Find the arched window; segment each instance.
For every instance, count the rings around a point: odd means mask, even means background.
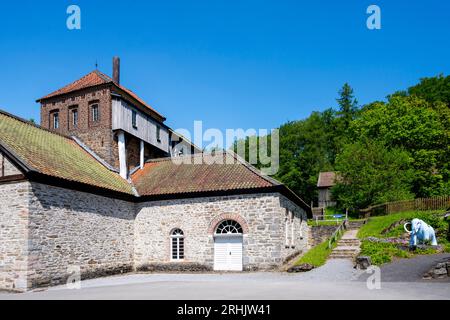
[[[180,229],[176,229],[174,230],[173,230],[170,236],[171,238],[171,260],[175,260],[175,261],[184,259],[184,234],[182,230]]]
[[[219,224],[216,230],[216,234],[242,234],[243,230],[241,226],[238,222],[231,220],[225,220]]]

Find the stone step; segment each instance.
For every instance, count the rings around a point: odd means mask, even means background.
[[[357,254],[355,253],[333,253],[329,255],[331,256],[329,257],[337,257],[335,256],[344,257],[353,257]]]
[[[359,247],[360,245],[360,243],[343,243],[339,242],[338,245],[338,246],[343,247],[341,246],[350,247]]]
[[[359,240],[355,239],[342,239],[337,242],[339,243],[347,243],[358,244],[358,246],[361,242]]]
[[[331,251],[334,252],[356,252],[360,251],[360,249],[356,247],[350,248],[348,248],[342,249],[338,247]]]
[[[356,257],[352,256],[342,256],[338,255],[340,256],[329,256],[329,259],[348,259],[352,260]]]

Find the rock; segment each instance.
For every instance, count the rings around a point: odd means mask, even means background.
[[[310,271],[315,268],[313,265],[305,263],[306,264],[297,265],[299,266],[294,266],[288,269],[287,272],[290,273],[305,272]]]
[[[435,278],[442,278],[447,277],[447,269],[445,268],[437,268],[432,271],[432,277]]]
[[[371,236],[371,237],[364,238],[363,240],[365,240],[371,242],[379,243],[380,242],[387,242],[386,239],[383,239]]]
[[[356,259],[356,267],[363,270],[367,269],[372,264],[371,262],[371,258],[368,256],[358,256]]]
[[[423,279],[427,280],[432,279],[432,275],[428,272],[423,275]]]

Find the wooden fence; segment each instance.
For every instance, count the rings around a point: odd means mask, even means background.
[[[388,215],[394,213],[408,211],[414,211],[437,210],[445,210],[450,208],[450,196],[439,196],[441,197],[425,198],[421,198],[410,200],[393,202],[372,206],[368,208],[360,210],[360,217],[366,217],[382,215]]]

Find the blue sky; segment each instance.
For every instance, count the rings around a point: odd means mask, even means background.
[[[2,2],[0,9],[0,108],[26,118],[39,119],[39,107],[35,100],[93,70],[97,60],[101,71],[111,75],[111,56],[120,55],[122,62],[121,83],[137,93],[168,118],[167,124],[175,128],[192,128],[194,120],[202,120],[205,128],[275,128],[286,121],[304,118],[312,111],[336,106],[337,91],[346,81],[352,85],[360,104],[382,99],[388,94],[415,84],[421,77],[450,73],[450,2],[441,0],[413,1],[400,0],[378,1],[351,0],[343,1],[214,1],[147,1],[59,0],[55,1],[38,1]],[[66,9],[71,4],[78,4],[82,11],[82,31],[69,31],[66,27]],[[382,11],[382,30],[366,29],[366,8],[371,4],[378,4]]]

